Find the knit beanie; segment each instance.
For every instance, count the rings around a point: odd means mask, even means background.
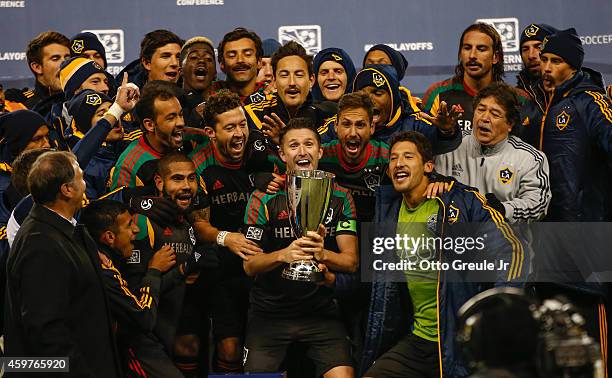
[[[104,47],[96,35],[90,32],[83,32],[76,35],[71,38],[70,43],[71,56],[80,56],[84,52],[90,50],[94,50],[98,52],[101,56],[104,61],[104,68],[108,67],[107,66],[106,52]]]
[[[542,54],[549,53],[557,55],[564,59],[566,63],[576,69],[581,69],[584,57],[584,52],[581,41],[578,36],[574,28],[564,30],[561,30],[544,38],[541,52]]]

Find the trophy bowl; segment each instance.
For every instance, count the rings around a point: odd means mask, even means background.
[[[296,238],[304,237],[308,231],[317,232],[328,211],[331,197],[333,192],[334,180],[335,175],[321,170],[297,170],[287,172],[286,186],[287,194],[287,205],[289,212],[289,219],[293,233]],[[289,280],[315,282],[323,280],[323,274],[319,268],[316,260],[299,260],[289,264],[282,270],[282,277]]]

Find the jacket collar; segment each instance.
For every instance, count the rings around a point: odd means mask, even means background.
[[[53,211],[42,205],[34,203],[34,204],[30,213],[30,216],[37,220],[50,225],[55,228],[69,238],[73,238],[75,227],[72,223]]]
[[[566,96],[570,92],[582,81],[584,75],[581,71],[577,71],[571,78],[560,85],[559,87],[555,88],[554,96],[559,99]]]
[[[491,156],[496,154],[504,148],[508,141],[508,138],[506,138],[500,142],[495,145],[490,147],[488,146],[483,146],[479,143],[473,133],[469,139],[469,144],[472,150],[475,152],[476,156]]]
[[[281,96],[277,93],[273,95],[276,96],[277,102],[277,107],[281,110],[281,114],[276,113],[282,120],[288,122],[292,118],[286,106],[282,100]],[[309,92],[305,102],[301,105],[296,113],[296,117],[299,117],[300,112],[313,104],[313,99],[312,94],[313,93]]]
[[[524,68],[525,69],[521,70],[517,76],[517,87],[518,87],[526,91],[532,98],[536,98],[537,94],[542,89],[538,85],[539,79],[538,77],[534,77],[529,73],[528,69]]]
[[[42,98],[40,99],[45,99],[49,97],[53,94],[50,88],[50,87],[45,86],[37,80],[35,82],[35,86],[34,91]]]
[[[372,221],[375,223],[397,223],[399,212],[403,199],[402,195],[395,191],[392,184],[380,185],[376,190],[376,207],[377,213],[376,218]],[[450,190],[441,194],[438,198],[444,206],[444,208],[448,207],[462,190],[468,187],[457,182],[454,182]]]
[[[121,267],[124,262],[123,263],[123,258],[120,253],[116,250],[108,246],[97,241],[96,240],[96,244],[99,251],[108,257],[112,262],[115,267]]]

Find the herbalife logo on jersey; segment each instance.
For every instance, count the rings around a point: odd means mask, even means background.
[[[83,32],[90,32],[96,35],[104,47],[108,64],[123,63],[125,58],[124,39],[124,32],[120,29],[109,29],[105,30],[83,30]]]
[[[490,19],[479,19],[475,21],[488,24],[494,27],[499,34],[500,35],[504,52],[514,52],[519,51],[519,23],[517,18],[494,18]]]
[[[322,47],[321,30],[320,25],[297,25],[295,26],[280,26],[278,29],[278,39],[281,44],[282,45],[290,41],[294,41],[303,46],[309,55],[314,55],[320,51]]]

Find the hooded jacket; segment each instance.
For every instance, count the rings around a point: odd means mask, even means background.
[[[69,109],[70,105],[74,98],[79,96],[84,90],[78,91],[82,84],[93,75],[102,73],[106,76],[107,84],[109,89],[107,98],[114,97],[116,90],[113,76],[95,62],[89,59],[76,56],[62,63],[60,73],[60,77],[64,91],[57,95],[52,96],[47,100],[52,102],[48,111],[38,108],[42,105],[36,108],[45,118],[52,127],[52,131],[51,136],[61,150],[70,150],[71,146],[66,135],[71,130],[72,118],[72,114]],[[109,98],[108,101],[112,102]]]
[[[24,150],[38,130],[43,126],[47,126],[44,120],[39,114],[29,110],[17,110],[0,116],[0,193],[2,193],[10,184],[12,170],[11,166],[16,157]]]
[[[38,114],[29,110],[19,110],[14,112],[8,113],[0,117],[0,159],[10,165],[17,156],[25,149],[39,129],[43,126],[47,126],[45,120]]]
[[[485,197],[474,189],[455,182],[449,191],[436,198],[439,203],[439,210],[435,226],[437,236],[452,237],[465,236],[458,228],[462,224],[469,223],[473,226],[479,225],[477,235],[487,235],[485,253],[492,258],[509,263],[508,269],[495,271],[495,285],[523,286],[529,269],[527,252],[523,248],[524,242],[516,236],[497,211],[487,206]],[[412,306],[406,282],[388,282],[374,271],[363,353],[358,368],[361,373],[365,372],[377,358],[396,344],[411,328],[412,320]],[[440,361],[440,371],[447,377],[464,377],[468,375],[466,367],[459,355],[455,343],[455,335],[458,317],[457,312],[462,304],[479,292],[485,289],[487,284],[459,280],[456,272],[441,270],[438,275],[437,303],[438,313],[438,332]],[[377,188],[376,214],[374,221],[377,235],[396,235],[399,212],[403,201],[401,194],[396,192],[391,185]],[[444,256],[450,256],[453,251],[438,251],[441,261],[450,261]],[[456,276],[452,279],[447,279],[451,273]],[[391,256],[395,256],[395,251],[390,251]]]
[[[83,90],[68,103],[68,109],[72,121],[69,127],[64,130],[64,137],[70,148],[72,148],[84,138],[94,128],[103,125],[108,125],[107,121],[96,123],[92,129],[91,122],[97,108],[104,102],[112,102],[112,100],[103,94],[90,90]],[[123,143],[107,143],[98,139],[98,143],[94,154],[86,165],[82,167],[84,178],[86,182],[86,197],[91,200],[98,198],[106,192],[109,173],[115,164],[123,149]],[[106,137],[108,131],[103,135]]]
[[[315,77],[317,77],[320,66],[327,61],[333,61],[342,65],[345,70],[347,77],[346,88],[344,94],[352,93],[352,85],[356,72],[354,65],[350,57],[343,49],[337,48],[326,48],[328,49],[321,50],[314,58],[313,62]],[[321,89],[317,79],[312,89],[312,95],[315,101],[324,101],[325,99],[322,94]]]
[[[384,44],[378,44],[371,47],[365,55],[364,60],[362,66],[365,67],[366,65],[366,58],[370,52],[375,51],[382,51],[388,56],[391,61],[391,65],[395,68],[399,82],[405,78],[405,73],[408,67],[408,62],[404,55],[400,52],[391,47]]]
[[[604,91],[601,74],[588,68],[582,68],[571,78],[558,87],[552,95],[546,95],[539,84],[534,89],[538,95],[524,107],[523,119],[520,137],[546,154],[549,162],[552,197],[546,221],[609,221],[612,217],[612,204],[609,198],[611,187],[610,167],[612,169],[612,106]]]
[[[141,91],[147,81],[148,77],[147,71],[141,63],[140,58],[129,63],[119,74],[115,76],[115,84],[117,88],[122,84],[124,73],[128,73],[128,82],[133,83],[138,86]]]
[[[395,70],[392,66],[386,65],[373,65],[363,68],[356,76],[353,87],[353,92],[368,86],[382,87],[391,94],[391,110],[390,118],[385,125],[376,129],[372,137],[372,139],[388,143],[394,133],[405,131],[416,131],[426,136],[430,141],[434,149],[434,154],[440,154],[452,151],[461,143],[461,132],[456,129],[452,135],[442,135],[434,125],[419,116],[420,110],[412,98],[410,92],[407,88],[400,87]]]

